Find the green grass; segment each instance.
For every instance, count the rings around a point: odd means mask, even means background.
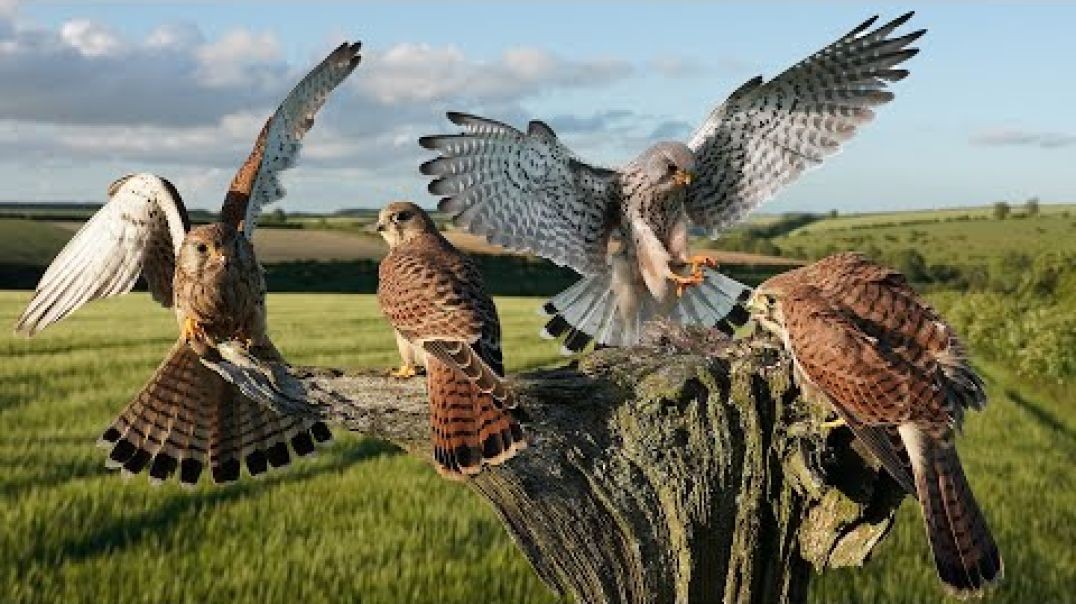
[[[151,373],[177,334],[173,316],[140,294],[90,305],[31,341],[0,334],[0,602],[285,602],[554,602],[485,503],[462,486],[439,479],[428,465],[377,442],[339,434],[337,443],[311,462],[296,463],[291,470],[222,490],[205,485],[190,493],[170,484],[152,489],[141,476],[127,483],[103,468],[103,452],[92,446],[103,427]],[[971,415],[960,445],[967,471],[1006,556],[1007,584],[990,602],[1065,601],[1076,583],[1076,490],[1071,480],[1076,451],[1076,401],[1016,383],[997,367],[984,367],[993,401],[986,413]],[[370,295],[270,295],[271,335],[294,363],[386,367],[397,361],[393,340]],[[814,581],[813,602],[924,602],[941,598],[916,508],[909,500],[892,535],[867,567],[832,572]],[[509,370],[516,371],[557,361],[555,344],[534,337],[542,319],[534,312],[539,299],[499,299]],[[27,299],[26,293],[1,292],[0,316],[12,322]]]
[[[46,266],[65,244],[72,235],[71,231],[42,222],[17,219],[0,219],[0,264]]]
[[[1076,210],[1065,217],[1058,211],[1051,211],[1035,217],[998,220],[987,218],[963,221],[953,220],[947,221],[942,217],[948,212],[911,213],[922,215],[917,221],[895,222],[896,215],[867,215],[823,220],[774,239],[785,255],[814,257],[823,251],[858,250],[862,252],[873,246],[884,253],[894,250],[914,249],[922,253],[928,263],[943,263],[955,265],[983,264],[1009,251],[1031,255],[1048,251],[1076,251]]]
[[[969,219],[992,219],[994,214],[992,206],[978,206],[974,207],[938,209],[913,211],[859,213],[822,219],[799,228],[793,233],[806,233],[810,232],[890,225],[900,225],[939,220],[957,220],[965,217]],[[1067,212],[1071,215],[1076,215],[1076,204],[1042,204],[1039,211],[1039,215],[1056,217]],[[1023,212],[1023,207],[1017,203],[1013,208],[1014,215]]]

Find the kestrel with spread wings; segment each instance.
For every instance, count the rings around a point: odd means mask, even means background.
[[[740,302],[748,295],[746,287],[716,272],[712,259],[691,255],[687,246],[691,224],[716,236],[811,167],[817,166],[874,117],[873,108],[894,98],[887,85],[909,74],[896,67],[918,52],[908,46],[925,32],[917,31],[898,37],[889,36],[911,17],[912,12],[871,31],[875,17],[768,82],[757,76],[741,86],[713,111],[688,142],[660,142],[620,169],[602,169],[583,162],[541,121],[532,121],[526,133],[490,119],[449,112],[448,119],[465,129],[461,134],[422,137],[419,144],[441,154],[421,166],[422,173],[436,177],[428,187],[432,194],[444,196],[439,205],[461,227],[509,249],[537,254],[579,272],[584,278],[548,302],[543,309],[552,317],[545,328],[548,336],[563,336],[566,349],[577,352],[593,340],[602,345],[629,345],[639,341],[641,324],[658,315],[685,324],[716,326],[728,331],[747,319]]]
[[[377,228],[391,248],[379,267],[378,299],[382,310],[398,334],[425,353],[434,459],[440,473],[451,478],[462,478],[479,473],[484,465],[502,463],[527,445],[521,427],[505,408],[512,406],[511,395],[504,383],[499,319],[493,301],[485,292],[478,267],[442,236],[431,219],[418,205],[396,201],[380,211]]]
[[[243,462],[252,477],[290,462],[289,446],[299,457],[315,452],[315,443],[328,441],[332,435],[322,422],[286,417],[243,396],[232,385],[200,363],[200,356],[214,353],[217,341],[241,339],[263,360],[280,360],[279,354],[266,334],[265,283],[250,240],[262,207],[285,196],[278,173],[295,165],[303,138],[330,94],[359,64],[359,44],[344,43],[303,78],[264,125],[248,158],[235,176],[224,201],[220,222],[191,228],[182,199],[172,183],[151,174],[126,175],[109,186],[109,200],[72,239],[49,266],[15,329],[30,336],[62,319],[87,302],[129,292],[142,274],[155,301],[174,308],[182,335],[151,379],[105,431],[100,442],[110,450],[108,464],[133,474],[148,469],[151,482],[160,483],[178,473],[181,484],[195,485],[207,464],[215,484],[238,480]]]
[[[986,403],[985,387],[967,360],[964,348],[950,326],[918,296],[899,272],[876,264],[855,253],[843,253],[772,278],[758,287],[747,304],[761,325],[780,336],[794,360],[796,378],[804,395],[825,401],[875,455],[894,479],[919,499],[937,570],[946,586],[959,595],[974,595],[1001,579],[1004,569],[997,546],[970,488],[955,447],[955,431],[960,429],[965,408],[982,409]]]

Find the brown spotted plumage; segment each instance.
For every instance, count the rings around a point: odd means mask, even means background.
[[[875,264],[856,253],[843,253],[775,277],[759,286],[749,303],[760,323],[781,336],[795,360],[797,379],[808,396],[821,396],[868,446],[897,481],[919,499],[939,576],[949,590],[960,596],[975,595],[1002,578],[1003,566],[997,546],[968,484],[955,447],[955,432],[960,428],[965,408],[981,409],[986,401],[983,384],[966,360],[965,350],[950,326],[914,292],[900,272]]]
[[[511,394],[504,384],[499,321],[494,304],[483,288],[481,276],[475,265],[442,237],[428,215],[414,204],[399,202],[388,205],[379,216],[378,229],[391,247],[379,268],[378,299],[382,310],[399,334],[425,353],[434,456],[439,472],[455,479],[478,473],[484,464],[496,464],[508,459],[526,445],[521,428],[504,407],[511,407]]]
[[[129,292],[140,274],[144,276],[155,299],[174,310],[182,331],[179,339],[159,369],[104,433],[100,442],[110,449],[108,464],[134,474],[148,469],[151,481],[158,483],[177,474],[182,484],[195,484],[207,466],[215,483],[236,481],[244,464],[252,477],[289,463],[293,453],[302,457],[314,452],[315,442],[327,442],[332,435],[322,422],[289,418],[240,395],[236,388],[200,363],[201,356],[216,354],[215,345],[222,340],[240,340],[262,360],[281,360],[266,333],[265,282],[250,239],[261,207],[284,196],[277,173],[294,165],[303,138],[330,93],[354,70],[359,61],[359,44],[344,43],[300,81],[265,124],[248,157],[233,180],[223,204],[221,222],[191,228],[179,193],[165,180],[150,174],[129,175],[109,186],[109,201],[79,232],[51,264],[16,328],[29,336],[59,320],[88,301]]]

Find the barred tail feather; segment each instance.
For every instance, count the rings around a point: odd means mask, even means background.
[[[439,473],[449,478],[464,479],[480,472],[483,466],[501,464],[527,446],[522,429],[509,412],[496,402],[492,394],[480,390],[474,382],[436,357],[430,355],[428,359],[427,376],[430,404],[433,456]]]
[[[146,385],[115,419],[101,437],[100,444],[110,450],[106,465],[129,474],[136,474],[148,469],[150,483],[159,484],[177,475],[181,485],[196,485],[207,466],[215,483],[229,483],[238,479],[244,462],[251,476],[258,476],[271,467],[281,467],[290,463],[289,443],[296,456],[305,456],[314,452],[314,444],[329,441],[332,435],[322,422],[286,417],[243,396],[222,378],[202,365],[197,354],[185,342],[178,342]]]
[[[654,318],[665,315],[679,324],[712,327],[729,334],[748,322],[749,316],[743,305],[752,291],[746,286],[711,269],[705,269],[705,282],[689,288],[670,307],[655,300],[642,282],[631,293],[634,299],[631,312],[625,313],[620,310],[612,282],[612,271],[583,278],[565,291],[550,299],[542,308],[544,314],[551,317],[540,334],[548,339],[563,339],[562,353],[568,355],[580,352],[593,341],[600,346],[630,346],[639,342],[644,324]]]
[[[750,296],[751,290],[745,285],[709,268],[703,268],[705,280],[696,286],[687,288],[671,312],[671,319],[680,324],[715,328],[729,335],[749,321],[749,315],[743,305]]]
[[[995,542],[970,488],[953,443],[938,441],[911,425],[900,426],[900,434],[909,452],[915,477],[916,487],[937,571],[947,589],[959,597],[979,596],[987,588],[1001,580],[1004,573],[1003,563]]]

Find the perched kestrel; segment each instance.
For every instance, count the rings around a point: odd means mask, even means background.
[[[982,409],[987,402],[983,384],[966,359],[965,350],[952,329],[914,292],[901,273],[873,263],[857,253],[843,253],[777,276],[759,286],[747,304],[761,325],[779,335],[794,359],[796,379],[805,395],[827,401],[890,473],[910,493],[918,494],[938,574],[947,587],[961,595],[975,594],[1002,578],[1003,566],[998,549],[966,479],[955,446],[954,432],[960,428],[965,408]]]
[[[391,248],[379,267],[378,299],[382,310],[399,335],[425,352],[434,457],[440,474],[459,479],[478,473],[484,464],[499,464],[527,446],[520,426],[504,408],[511,405],[511,396],[504,383],[499,321],[494,303],[484,290],[481,275],[474,263],[450,244],[440,233],[426,212],[412,203],[394,202],[380,211],[377,228]]]
[[[886,84],[904,78],[908,72],[895,67],[918,52],[906,47],[923,34],[923,30],[890,39],[889,35],[911,17],[910,13],[870,32],[874,17],[767,83],[760,76],[747,81],[716,107],[687,143],[660,142],[620,169],[602,169],[584,163],[559,141],[550,126],[532,120],[526,133],[492,120],[454,112],[447,117],[466,130],[461,134],[422,137],[419,144],[441,154],[421,166],[422,173],[438,177],[428,186],[431,193],[444,196],[438,207],[455,218],[456,224],[507,248],[536,254],[576,270],[585,278],[546,303],[548,336],[564,336],[568,351],[579,351],[592,339],[603,345],[631,345],[639,340],[641,324],[659,314],[683,324],[717,326],[727,331],[747,318],[739,303],[747,294],[746,287],[711,270],[717,265],[707,257],[689,255],[688,238],[691,223],[717,236],[806,169],[818,165],[874,115],[871,109],[894,98]],[[675,271],[691,266],[686,277]]]
[[[286,417],[243,396],[232,385],[200,363],[200,356],[213,353],[217,341],[243,339],[255,355],[270,361],[281,358],[266,334],[265,283],[250,240],[262,206],[285,196],[277,173],[294,165],[304,136],[329,95],[359,64],[359,44],[343,44],[303,78],[264,125],[249,156],[232,181],[222,209],[221,222],[192,228],[179,193],[167,180],[150,174],[128,175],[109,186],[109,200],[68,243],[47,270],[15,329],[30,336],[67,316],[86,302],[129,292],[142,274],[155,301],[174,309],[183,333],[153,377],[104,432],[101,444],[111,449],[108,464],[134,474],[148,468],[151,482],[160,483],[178,472],[180,483],[195,485],[207,463],[216,484],[236,481],[243,461],[252,477],[290,462],[289,444],[300,457],[314,452],[315,444],[332,438],[324,423]]]

